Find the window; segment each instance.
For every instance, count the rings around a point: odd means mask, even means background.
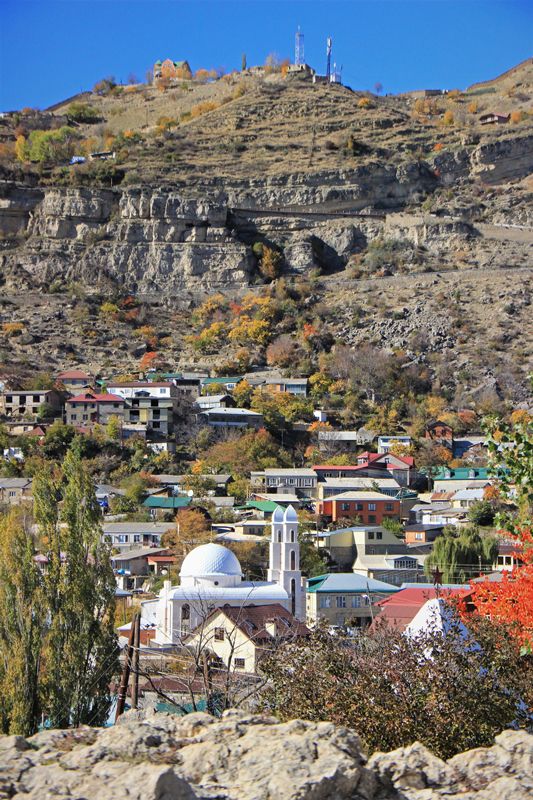
[[[16,496],[16,492],[14,491],[9,491],[9,497],[12,498],[10,497],[14,497]]]
[[[295,552],[294,550],[291,550],[290,555],[290,568],[292,572],[296,569],[296,565]]]
[[[129,535],[121,534],[120,533],[117,537],[118,543],[128,543],[129,541]]]
[[[165,388],[160,388],[160,394],[163,394],[161,395],[165,394]]]
[[[244,669],[245,667],[245,659],[243,658],[236,658],[235,657],[234,662],[235,669]]]
[[[376,503],[368,503],[368,511],[375,511],[376,509]]]
[[[381,531],[377,531],[379,532],[376,532],[376,539],[378,540],[382,540],[383,536],[383,535]]]
[[[294,530],[291,530],[290,533],[290,541],[293,542],[295,541],[295,534]]]
[[[467,507],[467,502],[466,500],[462,500],[461,499],[460,504],[462,508]]]
[[[138,534],[134,534],[133,539],[134,542],[140,542],[141,540],[141,536]]]
[[[413,559],[403,559],[394,561],[394,569],[417,569],[417,561]]]
[[[350,511],[350,503],[346,502],[347,503],[342,503],[342,511]]]
[[[351,607],[354,608],[360,608],[361,606],[361,598],[358,594],[357,596],[352,596],[351,599]]]
[[[76,414],[71,414],[70,416],[70,420],[72,421],[76,421]]]
[[[280,532],[278,532],[278,542],[281,542],[282,540],[282,533]]]
[[[346,597],[344,596],[337,596],[336,599],[336,607],[339,608],[346,608]]]
[[[331,597],[329,596],[321,596],[320,599],[320,608],[331,608]]]
[[[89,417],[88,418],[88,414],[84,414],[83,417],[83,421],[87,421]]]
[[[369,515],[368,518],[368,523],[371,524],[375,524],[376,522],[376,515]]]
[[[214,637],[215,641],[224,641],[225,639],[225,632],[224,628],[215,628],[214,631]]]
[[[119,408],[119,404],[118,403],[114,403],[113,406],[113,408],[117,408],[117,409]]]
[[[355,507],[356,511],[363,511],[363,503],[356,503]]]
[[[374,532],[370,531],[368,533],[368,538],[369,540],[373,540],[374,538]]]
[[[32,402],[38,404],[40,401],[40,396],[38,395],[34,395],[32,399]]]
[[[152,426],[154,430],[155,429],[160,429],[161,425],[162,424],[158,421],[154,421]]]
[[[423,540],[423,533],[421,532],[415,532],[415,540]]]
[[[384,506],[384,510],[387,511],[394,511],[394,504],[392,503],[385,503]]]

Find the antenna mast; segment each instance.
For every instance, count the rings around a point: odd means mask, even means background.
[[[305,64],[304,47],[304,35],[300,33],[300,27],[298,27],[298,31],[295,38],[295,65],[301,65]]]
[[[330,81],[331,69],[331,51],[332,39],[328,37],[327,42],[327,76],[328,82]]]

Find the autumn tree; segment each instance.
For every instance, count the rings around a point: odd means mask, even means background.
[[[46,619],[46,608],[41,576],[34,559],[34,543],[21,509],[13,509],[0,519],[0,728],[4,734],[17,734],[27,737],[35,732],[40,721],[42,697],[40,679]]]
[[[127,81],[129,85],[134,85],[138,83],[138,76],[136,72],[132,71],[130,71],[127,77]]]
[[[161,542],[164,547],[168,547],[181,563],[187,554],[196,547],[212,540],[211,525],[202,512],[193,508],[185,508],[180,510],[176,517],[176,522],[175,527],[167,531],[163,536]]]
[[[114,631],[115,597],[115,579],[111,568],[108,546],[101,542],[101,510],[95,496],[92,479],[84,470],[80,459],[68,452],[63,461],[60,480],[55,480],[48,469],[36,475],[33,488],[35,518],[40,530],[43,551],[49,561],[43,583],[44,602],[47,610],[47,634],[44,654],[46,666],[44,688],[51,726],[64,728],[86,724],[104,725],[112,703],[109,685],[112,677],[118,669],[116,637]]]

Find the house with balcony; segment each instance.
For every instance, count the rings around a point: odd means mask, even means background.
[[[345,478],[331,478],[327,477],[322,481],[318,483],[318,500],[324,500],[342,493],[352,491],[377,491],[391,497],[396,497],[402,488],[395,479],[390,477],[381,477],[377,478],[361,477],[354,476]]]
[[[358,555],[352,570],[368,579],[372,578],[396,586],[400,586],[404,583],[427,583],[428,579],[423,570],[424,556],[415,557],[407,553],[402,555]]]
[[[138,523],[140,522],[116,522],[104,524],[102,530],[102,541],[110,544],[121,552],[143,547],[148,548],[159,546],[161,537],[169,530],[175,529],[176,522],[165,523],[159,522]]]
[[[299,498],[310,499],[316,497],[318,480],[316,472],[310,468],[270,468],[260,472],[251,472],[250,482],[252,487],[259,492],[263,491],[268,494],[294,494]]]
[[[73,426],[90,428],[96,425],[106,425],[112,416],[122,419],[124,415],[124,401],[122,397],[112,394],[99,394],[87,392],[70,399],[65,403],[66,413],[66,423]]]
[[[127,437],[141,431],[147,434],[154,432],[161,435],[166,436],[172,432],[174,419],[174,398],[169,395],[164,396],[151,394],[143,389],[139,391],[132,397],[128,397],[124,402],[124,419],[123,436]]]

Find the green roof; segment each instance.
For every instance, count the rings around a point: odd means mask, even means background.
[[[466,468],[456,468],[438,467],[438,473],[434,476],[432,476],[434,480],[484,480],[488,477],[486,468],[476,468],[472,467]],[[447,477],[447,473],[449,473],[449,477]]]
[[[180,68],[184,66],[188,62],[184,61],[177,61],[179,62],[174,62],[174,66],[177,68]]]
[[[234,377],[229,377],[225,376],[225,377],[210,378],[206,378],[202,380],[202,386],[210,385],[215,383],[219,383],[223,385],[228,383],[239,382],[244,379],[240,376]]]
[[[159,61],[155,62],[155,66],[161,65],[162,64],[161,60],[157,60]]]
[[[142,505],[143,507],[152,508],[173,509],[185,507],[191,502],[190,497],[172,497],[170,498],[153,496],[144,501]]]
[[[273,501],[246,501],[246,507],[250,507],[265,512],[274,512],[279,505],[279,504]]]

